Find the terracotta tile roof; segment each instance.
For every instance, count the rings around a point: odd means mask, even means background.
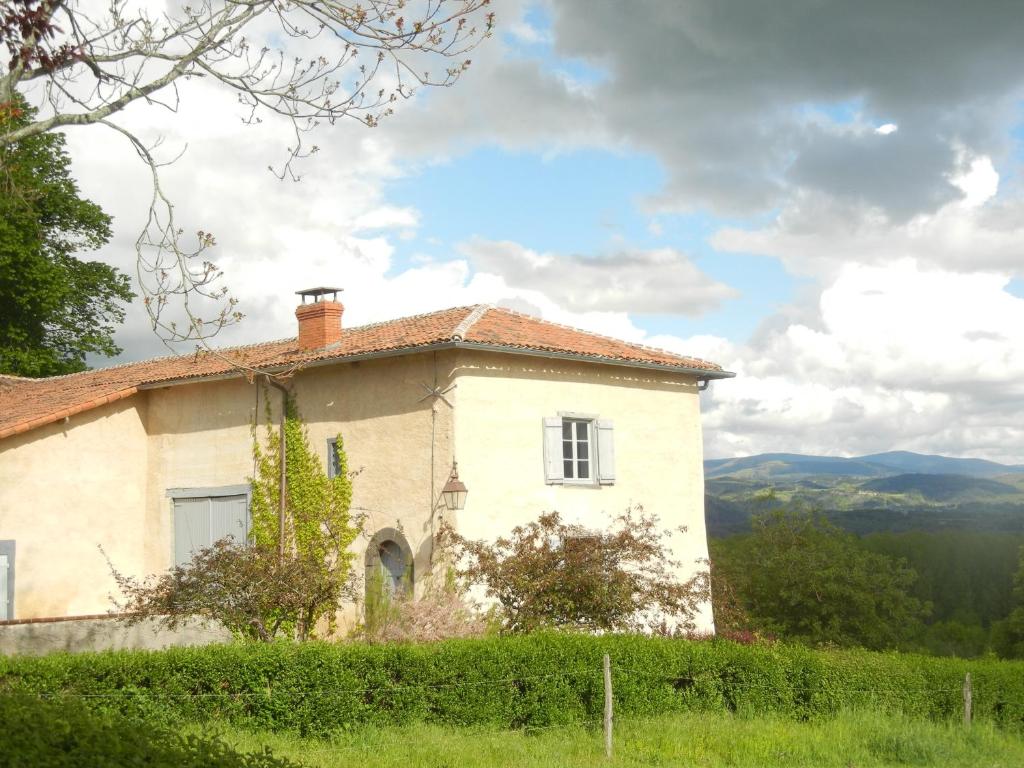
[[[640,364],[710,374],[710,379],[731,376],[713,363],[590,333],[501,308],[481,305],[456,308],[343,330],[340,343],[316,350],[300,350],[296,338],[186,355],[165,357],[51,378],[31,379],[0,375],[0,440],[135,394],[143,385],[227,375],[240,375],[238,367],[253,369],[280,369],[325,360],[336,360],[397,351],[414,351],[437,344],[456,343],[466,346],[480,345],[497,351],[546,353],[614,364]]]

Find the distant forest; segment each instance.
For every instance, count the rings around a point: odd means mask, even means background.
[[[879,625],[891,619],[881,601],[858,619],[842,616],[842,602],[857,602],[856,589],[896,589],[920,605],[899,620],[906,626],[881,646],[968,657],[994,652],[1002,656],[1024,656],[1024,571],[1021,558],[1024,545],[1024,468],[987,462],[903,453],[848,459],[777,454],[707,463],[706,505],[711,554],[719,579],[730,590],[731,605],[716,605],[716,611],[732,622],[732,608],[741,612],[732,629],[741,629],[744,623],[772,634],[790,634],[853,645],[880,644],[876,636],[838,629],[845,619]],[[878,556],[868,568],[884,570],[892,565],[892,579],[883,586],[854,585],[855,577],[844,578],[842,573],[829,573],[828,557],[801,572],[818,596],[835,594],[836,612],[803,622],[776,615],[786,611],[765,595],[792,590],[791,602],[800,603],[799,589],[771,570],[816,561],[810,549],[831,551],[830,559]],[[784,523],[771,516],[781,509],[795,516]],[[749,575],[755,565],[765,574]],[[896,457],[892,466],[885,464],[885,457]],[[848,574],[858,566],[845,565]]]

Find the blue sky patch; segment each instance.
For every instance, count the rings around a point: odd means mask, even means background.
[[[723,227],[737,223],[705,214],[647,214],[642,203],[660,190],[667,179],[660,164],[647,154],[590,149],[547,154],[482,147],[446,163],[428,166],[389,185],[388,198],[396,205],[413,207],[421,213],[421,223],[414,240],[394,240],[396,250],[390,273],[396,274],[415,265],[415,257],[425,255],[440,262],[460,258],[457,245],[473,238],[514,242],[538,252],[592,256],[623,250],[673,248],[689,256],[700,269],[718,281],[737,289],[738,297],[725,301],[718,310],[696,317],[632,314],[633,322],[651,333],[723,335],[738,341],[746,339],[762,319],[793,300],[796,282],[774,257],[718,252],[709,243],[710,236]]]

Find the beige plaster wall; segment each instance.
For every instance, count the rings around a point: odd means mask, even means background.
[[[467,508],[452,519],[465,536],[491,539],[549,509],[596,529],[629,504],[641,503],[670,526],[688,525],[689,533],[677,541],[677,555],[688,564],[706,556],[699,401],[694,382],[686,377],[617,367],[499,354],[448,351],[307,368],[291,379],[315,451],[326,461],[328,439],[342,433],[354,478],[353,511],[366,517],[366,535],[353,546],[361,565],[368,540],[376,531],[388,527],[401,529],[414,553],[417,584],[430,567],[432,533],[441,510],[440,493],[457,454],[461,476],[470,489]],[[113,584],[96,544],[102,544],[119,569],[137,576],[162,571],[171,565],[173,522],[168,489],[218,487],[245,483],[252,472],[250,425],[258,413],[261,436],[266,423],[264,387],[239,379],[149,389],[133,398],[0,442],[0,538],[17,540],[15,615],[18,619],[106,612]],[[618,479],[612,487],[547,486],[543,469],[542,418],[563,411],[592,413],[614,421]],[[276,424],[280,395],[271,389],[272,417]],[[456,384],[443,400],[427,392],[436,385],[440,390]],[[702,622],[711,627],[710,608]]]
[[[68,424],[54,425],[0,441],[0,538],[17,541],[15,618],[31,618],[102,613],[112,608],[108,596],[115,587],[97,545],[101,543],[120,571],[139,576],[166,570],[173,562],[173,504],[167,489],[219,487],[246,483],[253,471],[250,424],[258,413],[261,437],[266,423],[265,389],[240,378],[150,389],[128,400],[73,417]],[[448,386],[454,353],[414,355],[304,369],[291,380],[313,447],[324,462],[327,458],[327,440],[341,433],[354,472],[353,513],[365,516],[366,535],[354,543],[359,573],[369,538],[382,527],[398,528],[413,550],[416,577],[428,571],[431,554],[432,511],[451,467],[452,409],[440,399],[428,395],[426,386]],[[281,395],[271,388],[271,419],[276,423]]]
[[[362,561],[369,538],[382,527],[402,530],[414,554],[414,572],[419,576],[427,571],[431,554],[431,497],[438,497],[451,467],[451,408],[436,398],[428,397],[424,385],[434,386],[435,355],[421,354],[310,368],[298,372],[291,381],[313,447],[326,463],[328,439],[342,434],[351,470],[358,472],[353,481],[353,513],[365,516],[365,536],[355,542],[358,573],[362,573]],[[265,393],[269,391],[274,425],[279,413],[280,393],[239,379],[150,390],[148,493],[149,516],[160,522],[147,550],[146,566],[150,572],[168,567],[172,557],[172,503],[165,494],[168,488],[225,486],[245,483],[253,471],[250,424],[258,412],[261,439],[266,432]],[[437,355],[437,380],[441,388],[448,385],[453,353]]]
[[[118,568],[135,574],[144,568],[144,543],[150,534],[150,521],[139,512],[146,507],[147,436],[145,431],[146,395],[139,395],[71,417],[68,423],[54,424],[0,441],[0,538],[16,541],[14,618],[26,618],[103,613],[113,608],[108,596],[115,586],[99,544]]]
[[[557,510],[563,518],[593,528],[606,528],[611,517],[632,504],[642,504],[647,511],[657,514],[666,528],[687,525],[688,533],[675,536],[675,555],[684,565],[680,574],[686,579],[702,566],[695,561],[707,558],[699,397],[692,377],[638,369],[517,356],[461,352],[456,367],[455,447],[461,476],[469,490],[466,508],[457,516],[458,531],[472,538],[491,539],[535,518],[543,511]],[[542,420],[561,412],[591,413],[615,423],[616,483],[608,486],[547,485],[544,477]],[[713,630],[710,605],[706,605],[699,618],[700,629]]]

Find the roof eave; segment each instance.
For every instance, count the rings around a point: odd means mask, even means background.
[[[735,373],[722,370],[664,364],[558,351],[516,347],[468,341],[453,342],[455,348],[466,348],[501,353],[550,358],[592,363],[662,371],[694,376],[701,380],[723,379],[735,377]]]
[[[566,360],[667,372],[695,377],[699,380],[717,380],[735,377],[735,373],[718,369],[708,369],[622,359],[558,351],[516,347],[461,340],[446,340],[428,344],[316,359],[301,365],[300,370],[344,363],[455,349],[468,349],[505,354]],[[213,375],[161,380],[140,384],[138,389],[151,389],[195,383],[238,378],[245,374],[241,371],[232,371]],[[295,369],[295,364],[283,364],[265,368],[265,373],[275,373]]]

